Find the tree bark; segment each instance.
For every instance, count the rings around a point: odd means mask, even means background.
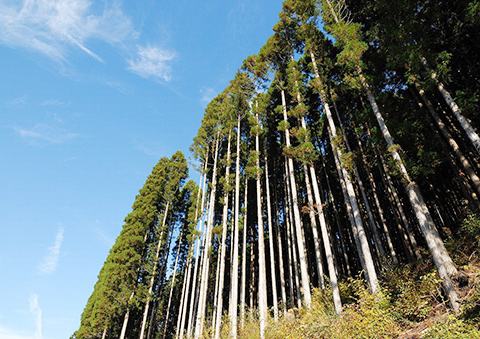
[[[468,121],[463,115],[460,109],[450,94],[445,88],[442,82],[438,80],[435,72],[429,69],[426,58],[422,56],[420,59],[425,68],[430,74],[431,78],[435,81],[438,89],[445,101],[452,111],[471,142],[477,151],[478,155],[480,155],[480,137]]]
[[[206,298],[208,286],[209,270],[209,249],[211,242],[213,218],[216,192],[217,176],[217,162],[220,140],[220,132],[218,132],[215,144],[216,144],[214,157],[214,161],[212,179],[212,184],[209,203],[210,207],[207,219],[206,232],[206,237],[203,260],[203,264],[200,285],[199,301],[197,311],[194,338],[197,339],[201,337],[205,320],[206,304]]]
[[[294,173],[294,166],[292,157],[287,157],[288,167],[288,171],[291,193],[291,200],[293,209],[294,221],[294,227],[296,235],[298,250],[299,248],[299,261],[303,292],[303,297],[306,307],[311,308],[311,301],[310,280],[308,270],[308,265],[305,246],[303,239],[303,233],[298,202],[298,198],[295,178]],[[281,91],[283,111],[283,117],[285,122],[288,123],[285,94],[283,88]],[[291,147],[288,127],[285,130],[285,134],[286,148]]]
[[[441,278],[444,282],[444,287],[448,294],[452,308],[457,312],[459,308],[458,297],[452,286],[453,286],[450,280],[450,276],[456,274],[457,270],[445,247],[418,187],[415,181],[411,180],[404,164],[394,144],[391,136],[371,90],[367,82],[360,69],[358,71],[363,86],[366,91],[368,99],[371,105],[380,128],[397,167],[402,175],[404,185],[421,230],[426,240],[429,250],[432,255],[434,263]]]
[[[242,257],[242,269],[241,284],[240,305],[240,309],[241,327],[243,330],[245,324],[246,292],[246,274],[247,238],[247,225],[248,205],[247,201],[248,197],[248,179],[246,175],[245,180],[244,205],[244,210],[243,234]],[[234,307],[235,309],[235,315],[236,313],[237,304],[231,303],[231,313]],[[231,324],[231,331],[235,330],[235,339],[236,337],[237,326],[233,327]],[[236,317],[235,319],[235,326],[236,324]]]
[[[222,238],[219,257],[220,257],[220,266],[218,288],[217,292],[216,311],[216,319],[214,319],[215,328],[214,339],[220,339],[220,334],[221,321],[223,306],[223,295],[225,272],[225,258],[227,230],[228,211],[229,195],[229,185],[230,163],[231,152],[230,150],[231,136],[231,132],[229,132],[227,151],[227,163],[225,173],[225,189],[224,202],[222,226],[223,227],[222,234]]]
[[[275,261],[274,240],[271,204],[270,194],[268,165],[267,152],[264,152],[265,170],[266,187],[267,211],[268,226],[269,238],[270,264],[271,272],[271,281],[273,302],[274,320],[278,323],[278,306],[277,285],[276,272],[275,268],[276,266]]]

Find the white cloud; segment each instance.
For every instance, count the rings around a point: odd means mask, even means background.
[[[28,139],[32,141],[44,141],[57,144],[66,142],[76,138],[80,136],[80,134],[70,132],[64,129],[54,125],[42,123],[38,123],[30,128],[17,127],[13,127],[14,131],[21,137]]]
[[[35,330],[34,337],[36,339],[42,339],[42,311],[40,307],[38,302],[38,298],[37,294],[32,294],[30,298],[29,305],[30,312],[34,319]]]
[[[137,54],[135,60],[131,59],[127,61],[129,66],[128,69],[144,78],[148,78],[152,77],[157,80],[162,80],[168,82],[171,78],[171,69],[168,62],[174,59],[176,55],[174,52],[147,45],[146,47],[138,46]]]
[[[137,33],[133,30],[130,19],[122,13],[118,0],[106,6],[100,14],[93,12],[91,0],[25,0],[19,4],[12,5],[12,1],[0,0],[0,43],[13,48],[23,48],[39,52],[56,61],[66,61],[69,50],[73,47],[78,48],[97,60],[102,62],[102,58],[88,48],[86,42],[90,39],[99,39],[111,44],[121,42],[129,36],[135,37]]]
[[[63,240],[64,228],[61,226],[56,235],[54,245],[48,249],[48,254],[44,257],[42,262],[38,266],[39,271],[44,274],[51,274],[56,270],[58,263],[60,255],[60,251]]]

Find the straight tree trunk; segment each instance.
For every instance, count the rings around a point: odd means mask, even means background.
[[[278,305],[277,286],[277,282],[275,268],[276,267],[275,260],[274,241],[273,226],[270,194],[269,179],[268,162],[266,149],[264,153],[265,169],[266,190],[268,227],[269,239],[270,264],[271,272],[271,281],[273,302],[274,320],[278,323]]]
[[[352,215],[355,223],[354,234],[358,238],[357,247],[362,265],[365,271],[370,289],[373,293],[377,293],[378,283],[377,276],[366,233],[363,224],[353,185],[349,174],[344,167],[340,165],[340,169],[342,174],[345,185],[347,196],[350,203]],[[331,141],[335,154],[340,162],[342,154],[340,150],[333,141],[337,138],[336,129],[330,109],[324,98],[322,101],[324,105],[324,111],[326,114],[329,126],[329,130],[331,134]]]
[[[279,213],[277,205],[276,210],[275,226],[276,232],[276,237],[278,249],[279,265],[280,279],[281,293],[282,297],[283,311],[286,312],[287,299],[286,292],[286,286],[284,267],[284,255],[282,241],[281,232],[279,222]],[[276,193],[274,198],[277,199]]]
[[[287,268],[288,266],[289,292],[289,296],[292,304],[294,304],[295,299],[294,294],[295,284],[293,276],[293,272],[292,267],[293,263],[291,234],[290,231],[291,227],[290,226],[292,222],[292,215],[288,198],[289,194],[289,188],[288,177],[286,173],[286,180],[284,186],[285,195],[284,210],[284,222],[287,247],[286,250],[288,255]],[[287,170],[286,158],[285,160],[285,172]]]
[[[201,237],[196,241],[197,245],[195,259],[195,264],[192,281],[191,298],[187,328],[187,336],[189,339],[192,335],[193,323],[194,319],[195,305],[198,301],[197,287],[196,285],[197,279],[197,275],[201,262],[200,249],[205,246],[204,243],[204,233],[206,233],[204,229],[204,210],[205,196],[207,191],[206,184],[206,173],[208,161],[208,150],[204,161],[203,176],[203,190],[201,186],[200,188],[202,191],[202,197],[200,209],[200,217],[199,230]],[[180,339],[183,339],[183,330],[180,334]],[[208,205],[207,208],[208,211]]]
[[[220,132],[218,132],[215,144],[215,149],[211,192],[210,191],[209,211],[207,219],[206,232],[206,237],[203,260],[203,264],[200,285],[199,301],[197,311],[194,338],[197,339],[201,337],[205,320],[206,306],[206,299],[208,286],[209,270],[209,249],[211,242],[213,218],[216,194],[217,172],[218,155],[220,140]]]
[[[421,230],[426,240],[429,250],[432,255],[434,263],[440,276],[443,281],[444,288],[449,298],[451,307],[455,311],[459,311],[459,306],[458,297],[453,287],[450,276],[457,274],[457,270],[445,247],[423,198],[417,185],[409,176],[403,161],[399,154],[388,129],[371,90],[367,82],[360,69],[358,69],[361,81],[373,110],[381,131],[392,155],[392,157],[403,178],[403,182]]]
[[[187,309],[189,293],[188,293],[190,285],[191,276],[192,258],[194,250],[195,244],[197,244],[197,238],[194,242],[189,250],[186,267],[187,267],[182,290],[181,302],[177,324],[176,334],[175,338],[182,338],[185,324],[186,311]],[[203,170],[200,176],[199,183],[199,187],[197,195],[194,220],[196,224],[199,210],[200,194],[202,193],[202,180],[203,176],[206,176],[205,170],[207,161],[205,159],[204,163]],[[202,203],[200,209],[203,209],[203,198]],[[200,228],[198,232],[201,232]],[[204,196],[202,194],[202,199]]]
[[[365,271],[370,288],[373,293],[376,293],[377,289],[378,280],[370,250],[367,237],[365,232],[353,186],[351,182],[350,176],[343,166],[340,166],[341,174],[343,178],[348,199],[345,200],[350,202],[351,210],[355,224],[353,231],[358,237],[357,247],[362,265]],[[331,135],[332,147],[334,152],[339,159],[341,159],[341,151],[332,140],[336,138],[336,129],[332,114],[323,89],[319,75],[318,68],[316,64],[314,53],[310,52],[314,69],[314,74],[321,87],[319,93],[325,115],[326,115]]]
[[[336,223],[339,234],[340,245],[342,250],[343,258],[344,265],[346,269],[344,272],[346,272],[347,276],[352,276],[352,272],[350,266],[347,253],[347,249],[345,243],[345,237],[342,230],[342,225],[338,213],[335,200],[330,183],[329,174],[328,176],[327,170],[323,162],[323,169],[326,180],[328,191],[329,198],[331,202],[332,208],[334,212],[335,218]],[[349,218],[351,222],[353,222],[352,218],[349,212]],[[332,254],[335,255],[335,251],[332,251]],[[343,185],[342,188],[343,190]]]
[[[478,155],[480,155],[480,137],[468,121],[463,115],[460,109],[450,94],[445,88],[442,82],[438,80],[435,72],[429,69],[426,58],[422,56],[420,59],[425,68],[430,74],[431,78],[435,81],[438,89],[445,101],[452,111],[471,142],[477,151]]]
[[[261,180],[260,161],[260,149],[259,134],[256,130],[255,137],[255,143],[256,155],[255,159],[256,163],[256,185],[257,207],[258,240],[258,247],[259,257],[258,261],[259,269],[258,294],[259,312],[260,334],[260,338],[263,339],[265,335],[266,323],[268,314],[267,297],[266,266],[265,252],[264,229],[263,217],[262,198]],[[259,127],[260,123],[258,113],[256,113],[256,121]],[[258,109],[258,102],[255,103]]]
[[[298,197],[294,172],[295,171],[292,157],[287,157],[288,167],[288,171],[291,193],[291,200],[293,209],[294,221],[295,219],[294,225],[299,253],[299,260],[304,302],[308,309],[311,307],[311,301],[310,280],[308,270],[308,263],[307,261],[305,244],[303,240],[304,237],[302,227],[298,202]],[[288,123],[285,94],[284,90],[281,88],[281,92],[283,111],[283,117],[285,122]],[[287,127],[285,130],[285,134],[286,148],[291,148],[289,130]]]
[[[312,178],[314,195],[315,195],[317,213],[319,217],[320,223],[320,228],[322,236],[325,254],[327,260],[327,264],[332,292],[334,303],[335,310],[338,315],[342,312],[342,304],[338,285],[337,276],[335,269],[334,261],[329,234],[327,229],[327,225],[323,209],[323,205],[321,199],[315,170],[313,166],[310,166],[310,174]]]
[[[300,309],[302,305],[301,298],[301,278],[299,275],[298,268],[297,251],[298,247],[294,245],[297,243],[295,238],[294,223],[294,219],[292,211],[293,207],[291,196],[291,185],[290,181],[289,176],[287,176],[286,187],[287,195],[286,193],[289,214],[289,218],[287,222],[287,239],[289,240],[288,245],[291,254],[290,267],[290,271],[292,279],[294,279],[294,289],[296,293],[296,299],[297,305]],[[286,168],[286,172],[288,170],[287,158],[285,162]],[[294,299],[292,292],[292,301],[296,300]]]
[[[237,137],[236,152],[235,187],[234,228],[232,250],[233,248],[232,261],[231,283],[230,294],[230,305],[229,309],[230,321],[230,334],[231,338],[237,338],[237,333],[238,289],[238,257],[239,235],[239,230],[240,204],[239,200],[240,190],[240,153],[241,131],[241,122],[240,115],[237,116]]]
[[[246,250],[247,242],[247,230],[248,200],[248,179],[245,175],[245,181],[244,204],[244,211],[243,234],[242,259],[242,267],[240,303],[240,309],[241,327],[243,330],[245,323],[246,296],[246,264],[247,248]],[[231,303],[231,313],[234,307],[235,309],[235,315],[236,313],[237,304]],[[235,331],[235,339],[236,337],[237,326],[233,327],[231,324],[231,331]],[[236,324],[236,316],[235,318],[235,326]]]
[[[316,267],[318,276],[318,280],[319,286],[323,289],[325,285],[323,274],[323,269],[321,251],[321,245],[320,240],[318,236],[318,226],[316,221],[315,212],[315,204],[313,200],[312,189],[307,168],[308,164],[304,164],[303,169],[304,169],[305,183],[307,190],[308,208],[312,231],[314,241],[314,245],[316,261]]]
[[[419,83],[415,80],[415,86],[423,102],[428,110],[438,129],[445,139],[449,145],[455,156],[472,183],[476,193],[477,197],[480,197],[480,178],[476,174],[472,167],[461,151],[459,146],[449,132],[445,125],[436,112]]]
[[[353,167],[355,175],[358,185],[364,204],[367,213],[369,224],[375,239],[376,247],[378,251],[382,257],[386,255],[386,253],[383,247],[382,243],[374,217],[364,188],[363,181],[360,176],[358,169],[355,163],[353,163]],[[341,129],[345,130],[341,119],[335,103],[334,104],[335,110],[339,123]],[[352,152],[351,148],[346,135],[343,135],[343,139],[345,143],[348,152]]]
[[[170,290],[167,308],[167,313],[165,319],[164,330],[163,335],[163,339],[165,339],[167,327],[167,324],[170,312],[171,303],[175,284],[175,280],[177,271],[178,262],[179,258],[180,250],[176,251],[178,252],[176,257],[173,271],[172,282]],[[180,249],[180,245],[182,241],[183,233],[182,233],[180,237],[179,244],[179,250]]]
[[[392,241],[389,230],[387,226],[385,217],[384,212],[379,200],[377,190],[376,184],[372,173],[369,169],[368,162],[359,136],[355,133],[357,143],[362,155],[362,162],[368,173],[370,187],[371,187],[377,211],[380,217],[380,220],[382,227],[391,256],[394,263],[397,264],[398,262],[397,254]]]
[[[108,326],[107,323],[104,327],[104,329],[102,333],[102,339],[105,339],[106,338],[107,328]]]
[[[219,281],[217,294],[218,294],[216,302],[216,319],[214,319],[215,329],[214,338],[219,339],[220,337],[221,320],[223,307],[223,295],[225,272],[225,258],[227,230],[228,213],[229,193],[229,186],[230,164],[231,153],[230,149],[231,137],[231,132],[229,132],[227,151],[227,161],[225,173],[225,190],[222,226],[223,227],[222,234],[222,238],[219,257],[220,257],[220,264]]]
[[[311,186],[307,168],[308,166],[306,162],[303,163],[305,181],[305,185],[307,189],[307,196],[309,207],[309,215],[311,223],[312,232],[313,236],[315,253],[316,263],[316,267],[318,275],[318,282],[320,287],[324,288],[324,284],[323,269],[321,251],[321,244],[319,240],[318,233],[317,224],[315,216],[314,206]],[[304,130],[307,131],[307,128],[305,120],[305,116],[303,114],[300,118],[301,125]],[[298,105],[302,102],[301,94],[298,90],[296,94]],[[295,80],[296,87],[298,87],[298,82],[299,81]],[[291,57],[292,61],[294,60],[292,55]]]
[[[124,317],[124,321],[122,326],[121,333],[119,337],[119,339],[124,339],[125,337],[127,326],[129,318],[130,313],[130,309],[128,306],[126,313]],[[134,292],[133,290],[129,299],[129,301],[133,298],[134,294]]]
[[[376,149],[377,153],[378,165],[382,176],[381,177],[385,187],[390,198],[388,202],[391,202],[393,198],[394,205],[392,202],[391,205],[392,212],[397,218],[397,211],[400,218],[402,225],[403,223],[403,228],[401,227],[399,222],[397,227],[402,235],[403,244],[407,255],[412,256],[412,250],[409,245],[412,244],[416,259],[420,259],[421,257],[413,232],[411,229],[410,225],[403,207],[403,204],[400,200],[394,186],[387,167],[386,166],[383,158],[380,153]],[[406,231],[410,241],[410,244],[408,242],[402,234]]]

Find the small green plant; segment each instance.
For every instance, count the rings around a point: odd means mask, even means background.
[[[468,239],[476,241],[480,246],[480,217],[475,214],[471,213],[467,215],[463,221],[461,228],[462,232],[465,234]]]

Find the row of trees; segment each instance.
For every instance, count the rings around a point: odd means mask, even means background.
[[[234,338],[244,326],[248,309],[257,311],[261,338],[269,315],[275,320],[290,307],[311,307],[312,287],[330,289],[335,311],[340,314],[343,308],[337,281],[362,273],[372,293],[376,293],[382,265],[414,262],[422,258],[432,258],[452,310],[459,310],[460,302],[455,290],[456,268],[443,241],[459,238],[459,222],[469,212],[479,212],[480,184],[479,173],[478,100],[480,95],[478,45],[473,42],[480,25],[479,1],[400,1],[286,0],[272,35],[258,53],[247,58],[228,87],[209,103],[191,150],[201,166],[200,188],[184,183],[187,165],[176,157],[159,161],[146,185],[134,204],[134,208],[106,262],[82,318],[82,325],[75,337],[183,338],[220,337],[223,328]],[[173,238],[177,244],[169,257]]]

